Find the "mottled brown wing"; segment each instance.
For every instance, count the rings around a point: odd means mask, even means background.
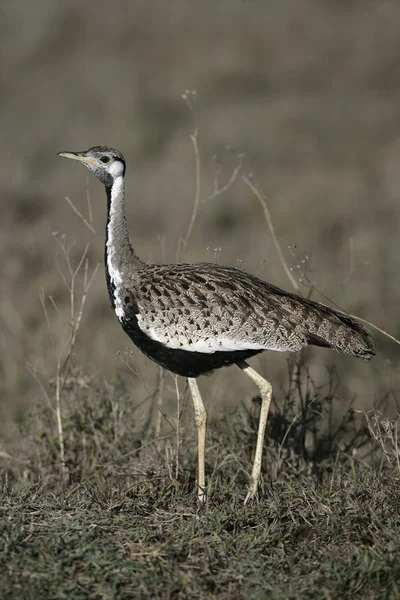
[[[144,268],[137,291],[137,295],[141,324],[148,334],[171,347],[207,352],[222,350],[254,349],[297,350],[307,344],[327,346],[364,358],[371,358],[373,354],[370,334],[360,324],[349,317],[325,306],[286,292],[253,276],[233,268],[205,263],[187,265],[154,265]]]

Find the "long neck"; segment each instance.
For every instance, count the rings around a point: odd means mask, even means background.
[[[105,262],[107,274],[107,279],[111,278],[114,284],[118,285],[128,275],[134,277],[136,271],[143,264],[137,256],[131,245],[128,230],[125,211],[125,193],[124,176],[120,175],[114,179],[112,186],[106,186],[107,200],[107,222],[105,252]]]

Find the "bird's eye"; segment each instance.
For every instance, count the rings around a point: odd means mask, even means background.
[[[100,161],[105,164],[110,162],[110,157],[106,156],[102,156],[101,158],[100,156]]]

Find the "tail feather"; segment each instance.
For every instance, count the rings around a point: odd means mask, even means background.
[[[363,326],[355,319],[346,314],[323,305],[315,303],[315,311],[310,311],[310,317],[307,321],[306,330],[307,343],[313,345],[331,347],[338,351],[366,360],[371,360],[375,355],[373,340],[370,331]]]

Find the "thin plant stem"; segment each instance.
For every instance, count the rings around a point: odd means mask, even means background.
[[[60,372],[60,360],[57,361],[56,386],[56,394],[55,398],[56,406],[56,415],[58,435],[59,447],[60,453],[61,469],[64,485],[66,485],[68,481],[68,469],[65,460],[65,454],[64,439],[62,418],[61,407],[61,397]]]
[[[209,201],[214,199],[228,191],[232,186],[236,180],[241,169],[243,165],[243,156],[239,154],[239,162],[234,169],[229,179],[226,184],[221,187],[218,186],[218,180],[219,178],[217,173],[215,174],[214,179],[213,192],[208,199]]]
[[[281,263],[286,275],[297,293],[300,293],[300,287],[290,271],[279,242],[276,235],[272,219],[268,206],[266,197],[258,187],[252,182],[248,176],[242,174],[242,179],[258,199],[263,209],[265,218]]]
[[[367,320],[360,317],[356,315],[351,315],[349,316],[360,321],[368,325],[374,329],[390,339],[396,343],[400,345],[400,340],[396,338],[382,329]]]
[[[181,261],[182,247],[187,248],[192,232],[198,212],[200,203],[201,181],[201,164],[197,139],[198,135],[198,131],[196,128],[194,132],[190,137],[193,147],[195,158],[195,192],[192,212],[189,224],[185,237],[179,239],[177,254],[177,262]]]
[[[82,221],[91,232],[95,235],[97,235],[96,231],[89,221],[85,218],[69,197],[65,197],[66,202],[67,202],[73,211],[77,216],[79,216]]]

